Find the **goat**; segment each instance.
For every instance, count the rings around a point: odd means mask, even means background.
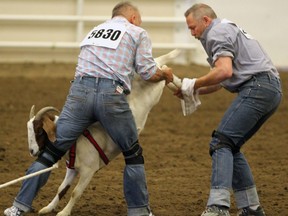
[[[77,139],[76,146],[76,152],[75,169],[66,168],[66,174],[63,181],[59,187],[56,195],[52,201],[45,207],[40,210],[38,214],[44,214],[49,213],[54,210],[71,185],[77,174],[79,174],[79,180],[72,193],[70,200],[63,210],[58,213],[57,216],[69,216],[75,203],[78,200],[89,183],[95,172],[96,172],[106,165],[104,161],[101,158],[99,153],[83,134]],[[135,120],[138,132],[139,135],[144,127],[149,113],[153,106],[158,103],[162,94],[165,85],[164,81],[156,83],[147,82],[141,79],[140,76],[136,76],[133,81],[133,89],[127,99]],[[27,124],[28,134],[29,151],[32,156],[37,156],[44,147],[45,139],[49,139],[51,141],[55,141],[55,124],[59,116],[49,114],[48,111],[59,111],[53,107],[48,107],[42,108],[34,117],[34,106],[32,106],[30,113],[30,119]],[[97,122],[87,128],[107,157],[109,161],[113,160],[116,156],[120,154],[120,150],[100,124]],[[179,50],[174,50],[169,53],[155,59],[159,68],[171,59],[175,58],[179,54]],[[169,88],[175,91],[176,89],[181,88],[181,80],[174,75],[173,83],[168,84]]]

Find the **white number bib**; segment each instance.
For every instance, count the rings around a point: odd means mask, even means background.
[[[87,45],[91,45],[105,47],[113,49],[117,48],[123,36],[126,31],[126,27],[123,25],[116,23],[105,23],[95,27],[94,29],[89,32],[82,42],[81,41],[80,47]]]

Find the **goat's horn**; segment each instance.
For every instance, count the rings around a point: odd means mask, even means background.
[[[35,109],[35,105],[32,105],[30,112],[29,119],[33,118],[34,117]]]
[[[59,113],[60,112],[57,108],[50,106],[49,107],[45,107],[38,111],[36,115],[35,116],[35,120],[40,120],[44,114],[50,111],[55,111]]]

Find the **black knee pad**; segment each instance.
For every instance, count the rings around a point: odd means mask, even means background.
[[[233,155],[239,152],[240,150],[240,148],[236,146],[232,140],[227,136],[226,135],[215,130],[214,130],[212,134],[212,137],[219,139],[219,143],[215,146],[210,148],[209,153],[211,157],[215,151],[222,148],[229,148],[231,151]]]
[[[66,152],[64,152],[56,148],[51,142],[47,142],[43,151],[39,156],[36,161],[37,161],[49,167],[50,167],[64,156]],[[42,156],[46,154],[45,153],[49,155],[53,158],[53,162],[52,160],[50,160],[44,156]]]
[[[129,164],[144,164],[144,158],[142,154],[143,150],[141,146],[139,145],[138,141],[134,143],[131,149],[127,151],[123,151],[122,153],[123,153],[125,159],[125,163],[128,165]]]

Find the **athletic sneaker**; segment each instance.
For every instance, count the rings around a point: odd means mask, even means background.
[[[260,206],[255,210],[254,210],[248,207],[242,209],[238,212],[237,216],[265,216],[265,213],[262,207]]]
[[[150,216],[155,216],[151,211],[149,215]]]
[[[230,216],[229,211],[229,209],[227,208],[223,208],[216,206],[208,206],[205,211],[200,215],[203,216]]]
[[[18,208],[14,206],[13,206],[9,208],[8,208],[4,211],[4,215],[7,216],[20,216],[24,215],[24,211],[23,211]]]

